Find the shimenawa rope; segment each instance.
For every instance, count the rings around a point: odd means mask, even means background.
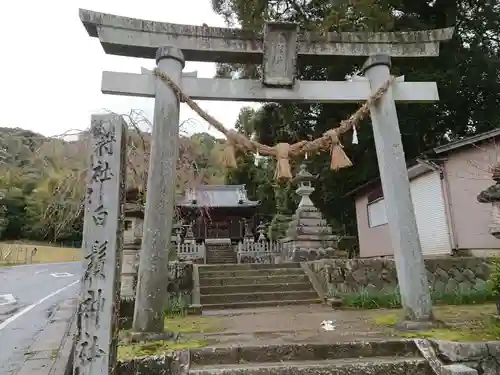
[[[168,77],[165,73],[155,69],[153,73],[171,87],[178,96],[180,100],[184,102],[202,118],[219,131],[226,136],[227,142],[223,157],[224,166],[236,168],[235,148],[265,156],[271,156],[277,159],[275,174],[275,179],[292,179],[289,157],[330,149],[331,157],[331,169],[336,171],[343,168],[352,166],[352,163],[344,151],[339,136],[354,128],[358,127],[359,123],[369,114],[370,109],[387,91],[394,80],[394,76],[383,85],[353,114],[347,119],[342,121],[338,127],[330,129],[320,137],[310,141],[304,140],[293,144],[285,143],[279,143],[272,147],[249,139],[242,134],[235,131],[226,129],[223,124],[199,107],[197,103],[184,93],[180,87]]]

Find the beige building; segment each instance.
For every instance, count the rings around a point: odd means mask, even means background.
[[[491,205],[478,203],[476,197],[483,190],[493,184],[489,168],[500,160],[500,145],[495,144],[500,140],[500,128],[457,141],[438,147],[427,153],[409,166],[410,187],[423,254],[427,257],[449,255],[455,253],[464,254],[483,255],[500,250],[500,241],[488,233],[492,218]],[[392,256],[393,252],[388,227],[386,211],[380,180],[376,179],[365,184],[347,194],[355,198],[360,252],[360,257],[369,257]]]

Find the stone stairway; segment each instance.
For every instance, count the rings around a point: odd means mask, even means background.
[[[207,264],[233,264],[237,263],[237,256],[236,252],[233,247],[230,243],[224,243],[220,244],[206,244],[207,260]]]
[[[251,307],[320,303],[321,301],[299,263],[286,263],[280,265],[268,264],[238,264],[216,265],[202,265],[198,266],[200,285],[200,303],[204,309],[235,309]]]
[[[190,350],[188,369],[188,375],[227,375],[231,374],[246,375],[287,375],[291,374],[366,375],[434,375],[433,371],[427,362],[420,354],[413,341],[394,340],[378,342],[351,342],[327,344],[291,344],[248,347],[207,348]]]

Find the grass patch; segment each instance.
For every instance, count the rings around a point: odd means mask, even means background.
[[[52,263],[76,261],[81,261],[83,258],[81,248],[68,248],[55,246],[34,244],[12,243],[0,243],[0,266],[9,266],[21,264],[40,263]]]
[[[390,291],[375,291],[368,289],[362,289],[360,292],[347,294],[341,297],[343,306],[365,309],[392,308],[401,308],[401,300],[399,292],[397,289]]]
[[[401,308],[401,300],[398,288],[388,291],[377,291],[369,289],[364,289],[357,293],[347,294],[341,297],[343,306],[364,309],[397,308]],[[463,290],[457,288],[454,292],[443,293],[439,293],[435,291],[431,292],[431,297],[434,304],[441,305],[469,305],[490,303],[495,302],[496,297],[489,284],[485,284],[483,288],[479,289]]]
[[[164,323],[165,331],[170,331],[181,334],[181,338],[176,341],[158,341],[123,344],[118,345],[118,358],[121,360],[154,355],[164,355],[176,350],[200,348],[208,346],[211,342],[207,339],[189,336],[195,334],[202,334],[216,332],[221,328],[215,321],[214,317],[190,316],[166,316]]]
[[[215,320],[213,317],[193,316],[167,316],[165,319],[165,324],[164,326],[166,331],[171,331],[183,334],[206,333],[218,332],[221,328],[217,323],[216,325]]]
[[[139,343],[124,345],[120,345],[118,348],[118,360],[125,360],[140,357],[155,355],[164,355],[176,350],[189,349],[202,348],[209,345],[209,340],[187,340],[185,341],[159,341],[144,343]]]
[[[386,314],[388,315],[384,315],[373,318],[374,322],[377,326],[392,327],[396,325],[400,318],[401,317],[396,314]]]
[[[387,327],[394,335],[405,338],[424,338],[453,341],[479,341],[500,340],[500,323],[492,316],[496,310],[495,305],[487,304],[488,305],[466,306],[439,306],[434,309],[436,318],[446,323],[451,327],[414,332],[404,332],[393,330],[394,325],[400,320],[402,315],[395,313],[380,315],[373,318],[375,325],[382,327]]]

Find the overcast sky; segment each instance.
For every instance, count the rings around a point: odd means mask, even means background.
[[[90,38],[78,17],[78,9],[82,8],[125,16],[165,22],[215,26],[224,26],[223,20],[211,10],[211,0],[69,0],[49,0],[41,1],[31,0],[27,1],[6,1],[2,8],[3,17],[0,23],[0,44],[2,51],[0,58],[0,105],[2,109],[1,126],[26,128],[47,135],[58,135],[70,129],[84,129],[89,126],[91,114],[107,109],[120,114],[129,113],[131,109],[144,110],[152,121],[153,99],[121,97],[100,94],[101,71],[105,70],[140,73],[140,67],[153,68],[155,61],[106,55],[97,38]],[[233,127],[240,108],[250,103],[211,102],[205,101],[199,104],[227,127]],[[184,103],[181,107],[181,121],[192,118],[188,132],[208,131],[217,137],[221,135],[213,130],[189,108]],[[198,76],[212,78],[215,73],[215,64],[187,62],[184,71],[198,70]]]

